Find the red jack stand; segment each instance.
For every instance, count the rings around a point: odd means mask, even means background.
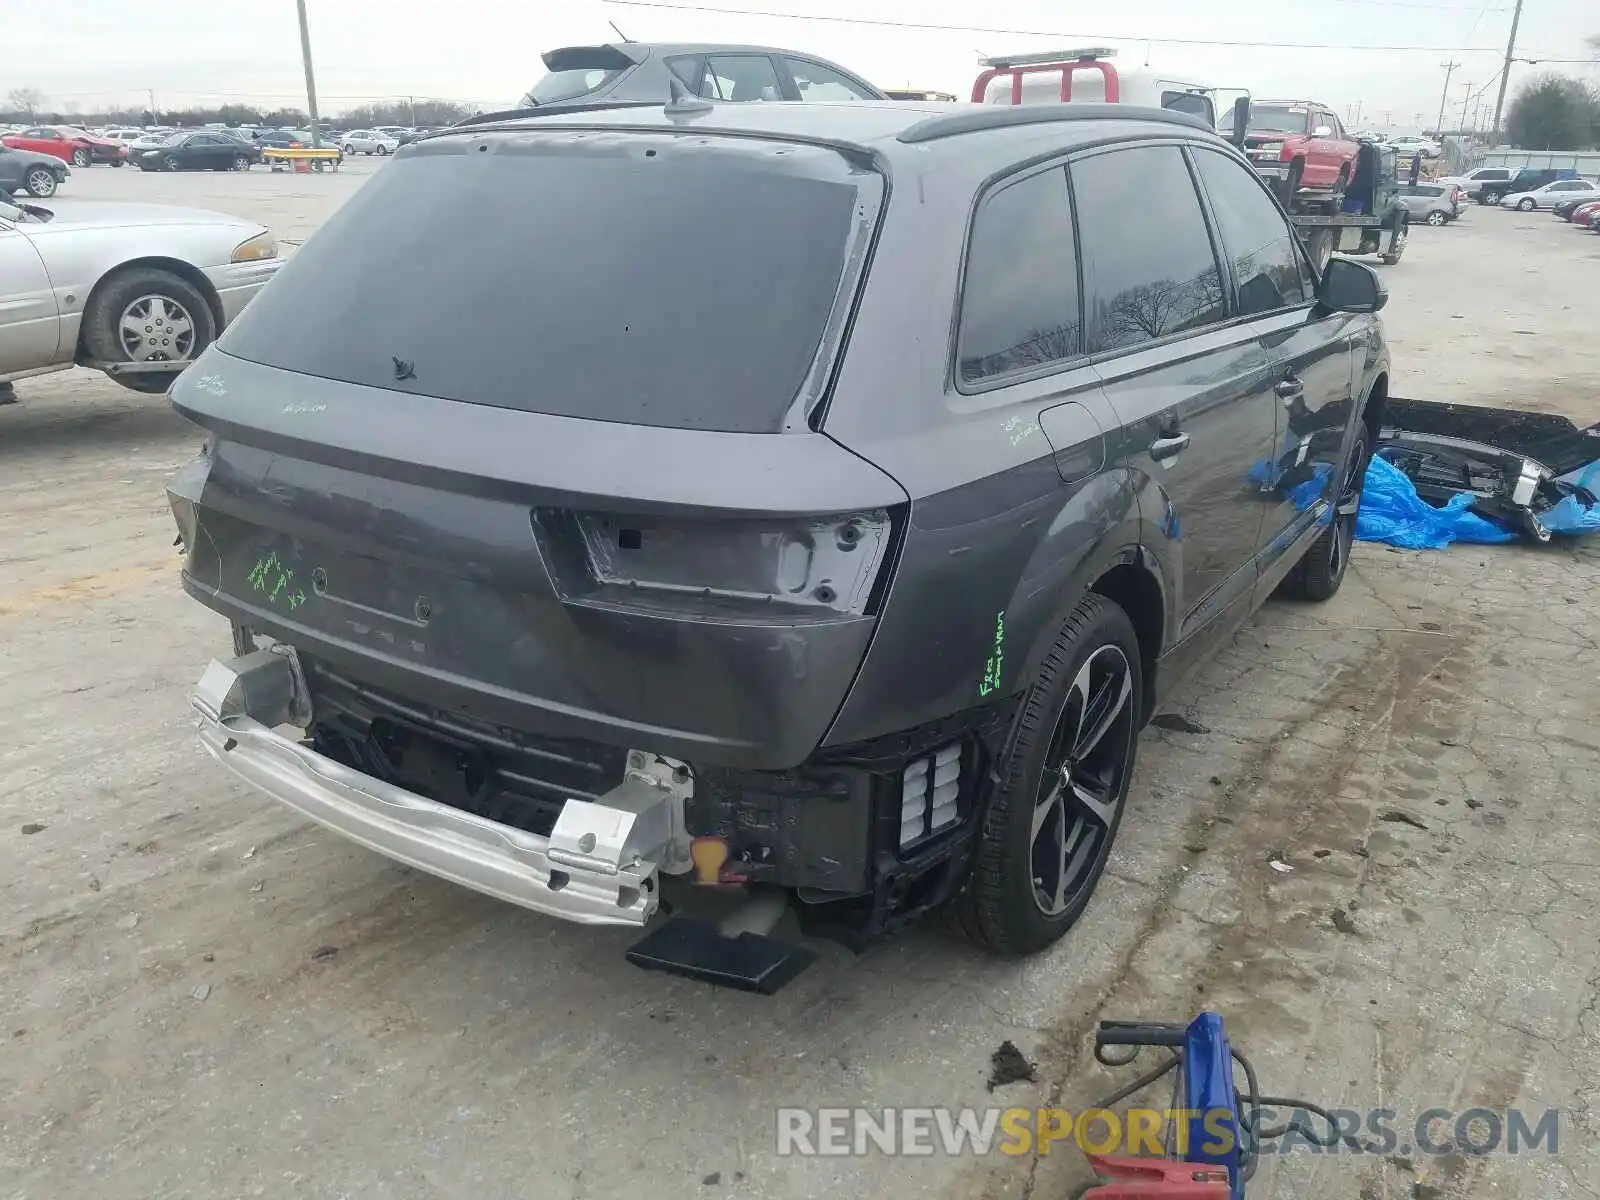
[[[1229,1178],[1227,1168],[1203,1163],[1138,1157],[1107,1157],[1090,1154],[1088,1158],[1096,1174],[1108,1181],[1083,1193],[1082,1200],[1225,1200],[1229,1195]]]

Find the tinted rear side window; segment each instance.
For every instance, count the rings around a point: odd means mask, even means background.
[[[1224,316],[1224,291],[1195,186],[1178,145],[1162,145],[1115,150],[1074,162],[1070,169],[1085,271],[1087,340],[1090,353],[1121,349],[1214,323]]]
[[[508,408],[629,423],[746,432],[776,431],[805,384],[830,320],[847,308],[846,281],[875,220],[882,179],[827,150],[738,140],[554,131],[447,136],[408,145],[300,250],[225,335],[224,351],[264,364],[342,381]]]
[[[971,234],[963,291],[958,343],[958,362],[961,381],[973,383],[1075,357],[1082,354],[1076,256],[1064,170],[1058,167],[1011,184],[989,195],[978,210]]]

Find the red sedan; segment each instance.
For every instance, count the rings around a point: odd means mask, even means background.
[[[1568,219],[1572,223],[1582,227],[1587,227],[1594,216],[1600,213],[1600,200],[1586,202],[1575,207]]]
[[[118,142],[95,135],[75,127],[58,125],[33,127],[0,138],[0,144],[14,149],[29,150],[59,158],[77,167],[87,166],[94,162],[102,162],[121,167],[127,160],[127,148]]]

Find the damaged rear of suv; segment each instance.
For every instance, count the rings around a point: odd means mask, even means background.
[[[1169,114],[934,115],[907,104],[718,106],[680,96],[671,104],[464,125],[410,146],[336,214],[172,393],[177,409],[209,432],[203,453],[169,484],[189,593],[233,622],[234,653],[207,666],[193,699],[203,743],[233,773],[318,821],[382,853],[511,902],[574,922],[652,927],[629,954],[638,964],[770,992],[809,956],[765,934],[791,908],[807,929],[858,944],[952,900],[970,931],[1002,952],[1030,952],[1064,934],[1088,902],[1121,816],[1136,735],[1168,680],[1282,580],[1309,596],[1330,595],[1342,576],[1366,446],[1363,404],[1387,364],[1372,316],[1382,297],[1318,283],[1289,232],[1279,277],[1247,282],[1212,257],[1200,192],[1190,184],[1195,293],[1162,301],[1167,346],[1136,370],[1096,366],[1076,289],[1064,145],[1150,138],[1185,181],[1195,152],[1218,156],[1283,221],[1241,159],[1200,125]],[[1048,266],[1053,310],[1022,314],[1022,342],[1001,327],[1017,267]],[[1021,164],[1034,173],[993,222],[970,227],[974,204]],[[689,919],[695,883],[739,901],[719,924]],[[1269,290],[1285,317],[1272,347],[1241,306]],[[1299,352],[1317,369],[1273,391],[1274,356]],[[1176,553],[1180,511],[1224,523]],[[1034,242],[1037,214],[1063,240]],[[1223,352],[1186,342],[1203,325]]]

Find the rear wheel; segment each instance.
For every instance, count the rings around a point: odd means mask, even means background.
[[[1333,521],[1284,580],[1283,591],[1292,596],[1310,601],[1325,601],[1335,595],[1341,586],[1354,540],[1358,514],[1370,449],[1365,424],[1357,426],[1354,444],[1341,474],[1341,483],[1334,511]]]
[[[46,198],[54,194],[58,185],[57,177],[53,170],[47,167],[35,167],[28,172],[25,179],[25,189],[33,196],[39,198]]]
[[[1143,684],[1138,640],[1125,611],[1107,598],[1090,593],[1066,621],[1029,692],[1011,749],[1003,766],[1002,781],[983,818],[971,880],[950,906],[950,918],[964,933],[1002,955],[1022,955],[1039,951],[1061,938],[1080,918],[1101,876],[1122,815],[1134,762]]]
[[[215,338],[215,318],[204,296],[189,282],[170,272],[154,268],[132,268],[115,275],[97,288],[84,313],[83,344],[89,358],[101,362],[187,362],[198,356]],[[165,392],[170,378],[113,377],[116,382],[134,391]]]
[[[1426,223],[1430,226],[1435,227],[1439,227],[1445,225],[1448,218],[1444,212],[1440,211],[1434,211],[1429,213],[1426,219]]]
[[[90,152],[85,148],[80,147],[74,149],[71,156],[71,162],[73,166],[82,168],[90,165],[91,159]]]
[[[385,145],[380,144],[377,149],[378,156],[387,156],[390,152]]]
[[[232,169],[236,171],[245,171],[249,170],[252,164],[250,158],[245,155],[241,154],[234,157],[232,165]]]

